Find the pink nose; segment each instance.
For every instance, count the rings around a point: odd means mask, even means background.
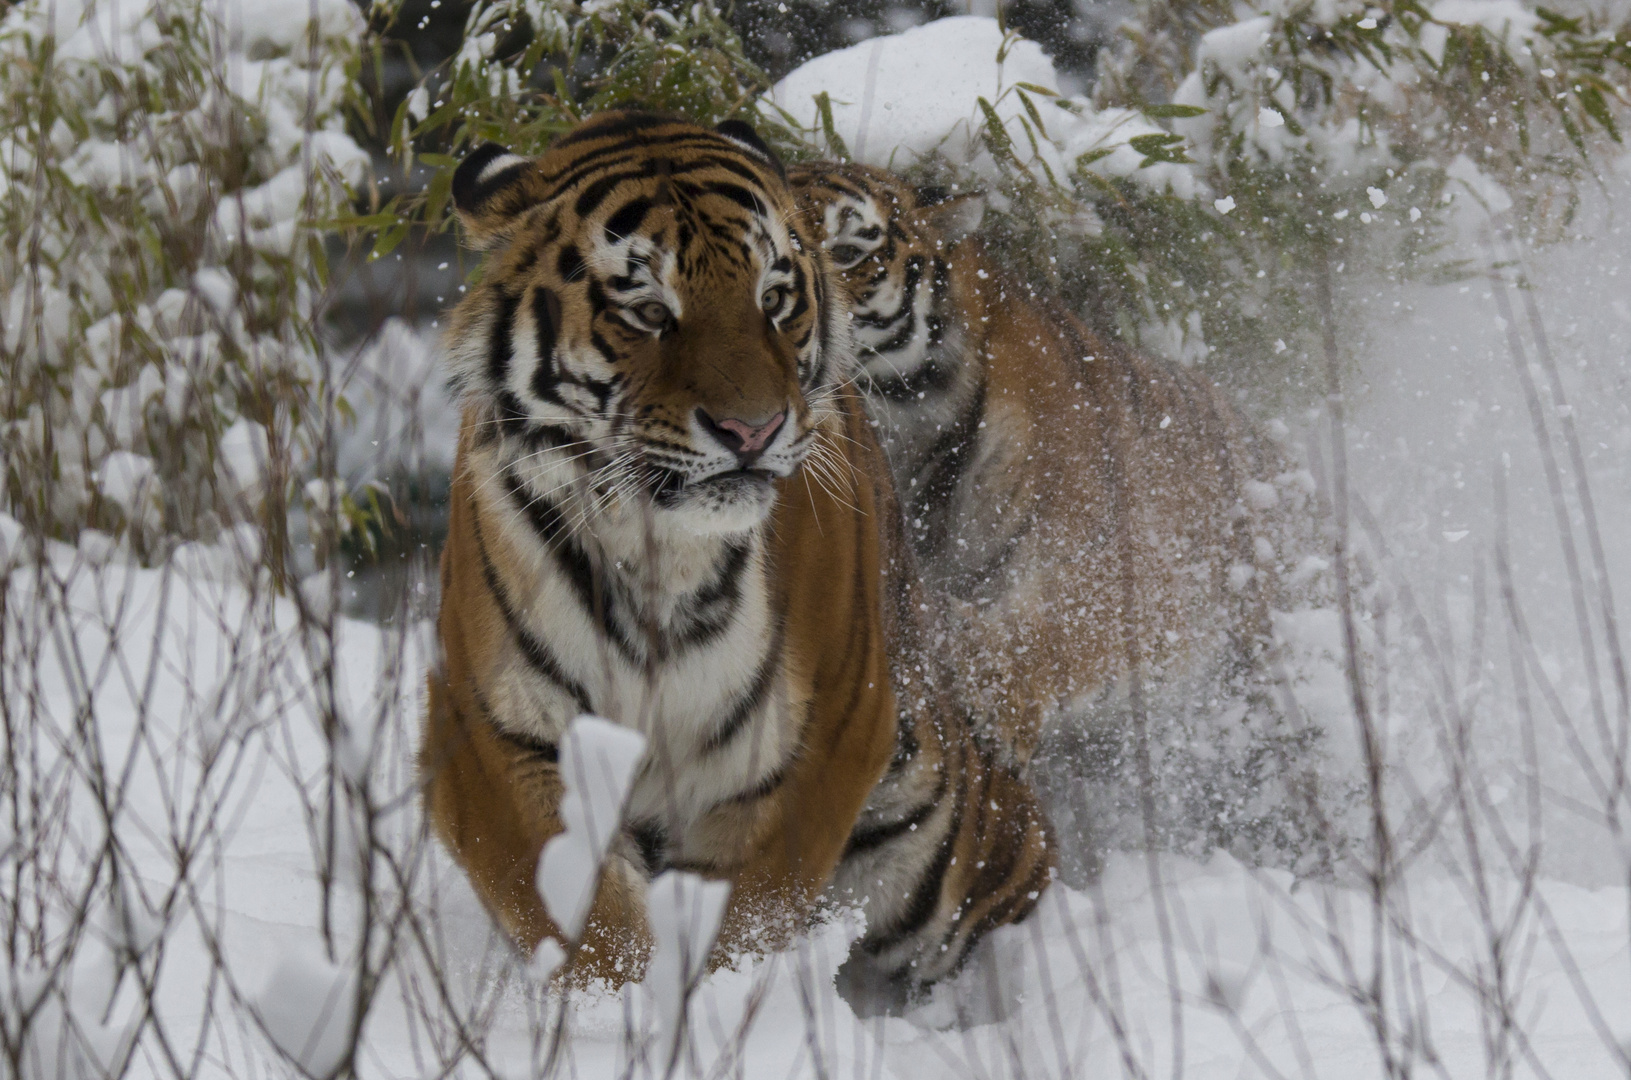
[[[704,410],[699,408],[696,415],[702,427],[746,464],[750,463],[765,449],[784,421],[785,411],[779,412],[765,423],[756,426],[735,418],[716,420]]]
[[[741,440],[741,444],[737,449],[744,451],[761,451],[783,423],[784,413],[779,413],[766,423],[755,428],[742,421],[728,418],[717,422],[720,428],[735,435]]]

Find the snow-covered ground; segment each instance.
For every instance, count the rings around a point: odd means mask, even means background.
[[[340,806],[372,805],[375,854],[366,866],[346,833],[364,818],[341,809],[332,891],[325,905],[322,876],[328,747],[320,721],[329,639],[302,636],[293,605],[173,572],[91,568],[79,553],[58,549],[52,571],[67,577],[73,633],[41,632],[36,737],[48,763],[55,730],[72,747],[73,720],[92,702],[101,754],[113,778],[126,910],[95,903],[89,933],[71,960],[69,1011],[108,1060],[131,1031],[140,1034],[132,1075],[173,1075],[172,1059],[202,1049],[197,1076],[279,1074],[273,1043],[321,1073],[347,1045],[361,966],[379,978],[359,1046],[365,1076],[433,1076],[455,1054],[461,1025],[479,1042],[460,1074],[528,1076],[551,1054],[553,1027],[565,1016],[560,1076],[658,1075],[651,1002],[642,992],[547,994],[509,953],[458,872],[420,832],[409,766],[425,627],[400,632],[342,620],[334,638]],[[1464,847],[1451,837],[1417,858],[1386,898],[1379,956],[1373,906],[1365,889],[1300,882],[1217,855],[1208,862],[1118,854],[1092,889],[1052,888],[1031,921],[999,932],[958,979],[904,1017],[858,1017],[834,989],[834,974],[858,928],[842,913],[779,956],[744,960],[705,979],[692,1002],[688,1072],[700,1076],[1379,1076],[1385,1072],[1376,1030],[1397,1062],[1453,1077],[1493,1075],[1509,1060],[1520,1075],[1623,1076],[1622,1048],[1631,1038],[1631,931],[1625,887],[1551,877],[1522,894],[1513,875],[1493,872],[1481,888],[1451,867]],[[101,803],[80,787],[61,838],[65,880],[106,834]],[[41,972],[19,965],[6,973],[8,999],[42,984]],[[125,946],[144,957],[110,995],[112,970]],[[30,606],[33,569],[14,572],[12,602]],[[1500,731],[1485,744],[1493,770],[1505,768]],[[373,923],[364,928],[363,873],[372,874]],[[338,949],[336,966],[324,954],[325,907]],[[1590,877],[1605,878],[1618,852],[1602,850]],[[154,986],[152,1017],[140,1010],[142,984]],[[1503,944],[1499,969],[1489,949],[1493,925]],[[1427,723],[1408,701],[1398,703],[1403,719]],[[1379,959],[1381,1010],[1369,1008]],[[1401,771],[1429,764],[1398,758]]]
[[[692,999],[682,1075],[705,1077],[1368,1077],[1389,1075],[1607,1077],[1631,1072],[1631,846],[1612,812],[1631,813],[1614,775],[1626,728],[1602,631],[1601,598],[1631,598],[1631,261],[1631,157],[1588,200],[1571,241],[1524,253],[1564,398],[1559,401],[1521,294],[1479,279],[1439,287],[1349,283],[1370,311],[1346,405],[1371,698],[1380,722],[1393,862],[1380,895],[1357,870],[1323,883],[1233,862],[1115,854],[1092,888],[1052,887],[1029,922],[997,932],[961,975],[902,1017],[858,1016],[833,985],[857,925],[841,911],[778,956],[746,958],[705,978]],[[0,516],[0,689],[13,789],[0,789],[0,895],[14,959],[0,971],[0,1051],[8,1055],[23,1015],[34,1025],[25,1076],[90,1076],[132,1051],[131,1076],[252,1077],[332,1070],[355,1039],[362,1076],[626,1076],[662,1075],[659,1004],[640,987],[608,992],[547,990],[500,939],[461,875],[422,830],[411,761],[429,627],[330,620],[339,581],[310,578],[293,600],[272,595],[248,535],[182,549],[162,571],[123,568],[97,533],[36,560]],[[1338,760],[1361,760],[1343,685],[1305,682],[1305,708],[1330,731]],[[1549,427],[1593,647],[1582,646],[1572,581],[1533,418]],[[405,335],[360,365],[381,396],[421,378],[424,353]],[[374,441],[447,440],[445,408],[425,427],[390,416],[348,446],[345,468],[366,469]],[[1563,423],[1575,424],[1601,538],[1603,582],[1586,534]],[[834,104],[839,127],[861,120]],[[1513,362],[1509,327],[1526,352]]]

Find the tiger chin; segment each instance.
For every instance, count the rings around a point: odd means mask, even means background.
[[[790,182],[850,296],[862,387],[890,461],[924,577],[950,610],[947,646],[983,729],[1021,766],[1063,739],[1078,758],[1130,763],[1126,742],[1104,741],[1131,697],[1167,692],[1198,716],[1196,742],[1206,738],[1207,705],[1230,695],[1268,711],[1270,607],[1286,597],[1283,568],[1298,561],[1297,508],[1306,508],[1308,486],[1204,378],[1098,336],[1061,305],[1005,271],[974,235],[985,207],[981,195],[922,190],[883,170],[855,164],[807,163],[790,169]],[[1093,807],[1077,807],[1078,827],[1090,832],[1106,824]],[[1126,784],[1124,768],[1105,767],[1104,784]],[[1095,858],[1087,856],[1080,877],[1091,877]]]
[[[777,945],[825,898],[862,907],[868,926],[854,957],[877,981],[918,988],[955,970],[982,933],[1027,914],[1052,875],[1047,826],[1027,783],[974,740],[941,662],[925,644],[915,560],[903,536],[889,471],[857,393],[847,312],[825,252],[796,212],[780,161],[744,123],[709,128],[633,109],[593,116],[532,160],[486,145],[457,167],[451,191],[467,242],[487,253],[483,275],[453,314],[446,347],[463,414],[441,570],[440,663],[431,671],[420,759],[428,818],[501,926],[523,951],[558,933],[534,884],[542,845],[560,830],[558,746],[571,719],[590,712],[641,731],[648,745],[567,978],[638,979],[649,947],[642,897],[652,875],[673,867],[733,883],[717,960],[733,949]]]

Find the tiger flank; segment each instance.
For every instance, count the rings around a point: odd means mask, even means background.
[[[862,388],[894,473],[908,529],[926,581],[949,609],[944,640],[983,732],[1022,768],[1046,745],[1067,747],[1077,766],[1109,773],[1121,784],[1135,771],[1124,725],[1083,722],[1142,707],[1149,690],[1176,687],[1238,727],[1246,709],[1229,710],[1218,695],[1265,702],[1271,601],[1276,597],[1283,503],[1307,497],[1283,464],[1205,379],[1096,336],[1063,307],[1005,274],[970,234],[980,222],[984,199],[919,191],[892,174],[862,165],[795,165],[789,179],[851,298]],[[1090,811],[1079,811],[1077,829],[1091,832]]]
[[[719,955],[800,925],[827,889],[864,906],[869,926],[856,954],[880,978],[912,987],[952,971],[980,932],[1029,912],[1050,871],[1046,828],[1030,791],[1009,766],[984,757],[924,644],[914,558],[902,536],[889,471],[852,386],[854,349],[827,255],[795,214],[782,166],[749,126],[733,122],[713,130],[643,111],[613,111],[591,118],[532,160],[490,145],[473,152],[454,174],[453,197],[469,243],[488,253],[482,277],[455,312],[446,343],[463,414],[442,570],[439,665],[431,673],[420,760],[430,820],[500,924],[523,950],[557,933],[534,884],[542,845],[560,830],[557,747],[571,719],[589,712],[641,731],[648,743],[569,978],[638,979],[648,947],[643,892],[655,872],[678,867],[734,884]]]

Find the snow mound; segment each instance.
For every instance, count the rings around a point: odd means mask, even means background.
[[[1146,158],[1128,143],[1138,136],[1163,133],[1161,129],[1130,109],[1096,109],[1086,97],[1064,95],[1055,68],[1037,43],[1004,32],[993,18],[956,15],[814,58],[787,75],[769,92],[772,102],[804,126],[819,133],[823,124],[816,98],[827,93],[834,129],[856,161],[897,170],[934,153],[986,180],[995,180],[1001,174],[981,132],[986,120],[981,98],[996,112],[1020,161],[1029,167],[1044,165],[1061,181],[1076,164],[1104,176],[1133,177],[1152,188],[1191,198],[1198,193],[1194,176],[1187,165],[1159,162],[1143,168]],[[1026,94],[1043,119],[1043,131],[1027,133],[1034,126],[1020,92]]]
[[[598,884],[601,865],[621,826],[624,805],[635,774],[645,750],[645,738],[637,732],[598,717],[582,716],[571,722],[560,752],[561,776],[565,791],[558,810],[564,830],[545,844],[537,871],[537,885],[550,913],[569,939],[576,940],[581,933]]]
[[[650,884],[647,897],[648,915],[655,946],[645,985],[656,1005],[661,1040],[671,1056],[679,1053],[681,1028],[690,996],[704,974],[731,891],[729,882],[707,880],[695,874],[671,870],[658,875]]]

